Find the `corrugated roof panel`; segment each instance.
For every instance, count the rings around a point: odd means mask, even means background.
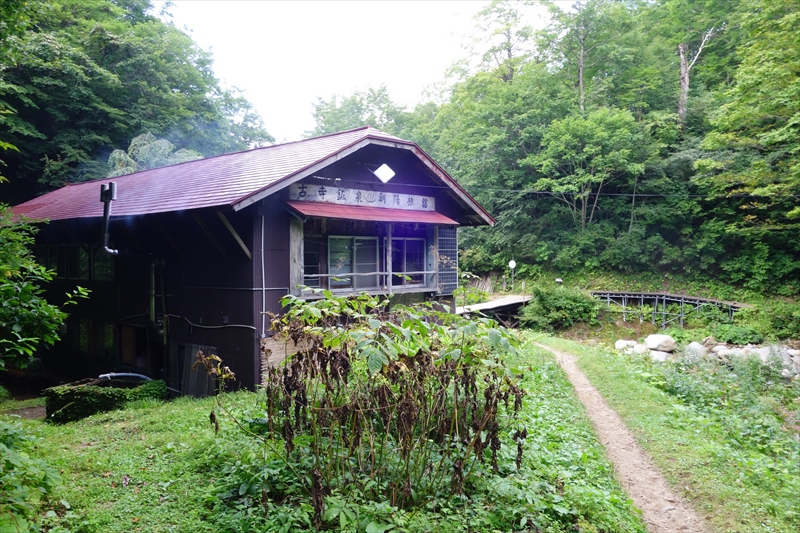
[[[289,206],[296,211],[306,216],[352,220],[383,222],[398,222],[421,223],[443,225],[458,225],[458,223],[442,214],[434,211],[416,211],[366,206],[350,206],[323,202],[285,201]]]

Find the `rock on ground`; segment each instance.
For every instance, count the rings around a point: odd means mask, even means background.
[[[671,336],[663,334],[651,334],[645,340],[645,345],[651,350],[655,350],[667,352],[671,352],[675,350],[676,346],[676,342]]]

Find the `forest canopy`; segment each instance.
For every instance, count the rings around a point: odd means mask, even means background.
[[[763,294],[800,295],[800,32],[800,4],[793,0],[579,0],[571,4],[544,0],[494,1],[476,13],[471,54],[445,72],[446,85],[434,98],[408,110],[394,102],[385,84],[349,95],[332,95],[313,104],[316,124],[308,136],[369,124],[419,144],[498,219],[495,228],[464,228],[460,267],[478,274],[503,271],[513,255],[521,276],[576,272],[647,273],[668,280],[671,275],[727,283]],[[169,163],[177,157],[209,156],[274,142],[250,104],[234,90],[224,89],[214,75],[211,57],[188,36],[155,14],[149,0],[8,0],[0,10],[0,158],[7,164],[0,172],[11,179],[2,189],[13,204],[64,184]],[[151,140],[148,159],[136,151],[137,139]]]
[[[172,144],[177,150],[191,150],[207,157],[274,142],[249,102],[235,90],[223,88],[213,74],[211,54],[199,48],[190,36],[155,16],[149,0],[48,0],[40,2],[11,1],[3,16],[0,50],[0,142],[16,147],[0,153],[7,166],[2,173],[12,179],[3,191],[13,204],[70,182],[106,177],[108,157],[115,149],[126,150],[135,136],[151,134]]]
[[[385,89],[319,101],[316,131],[328,131],[329,123],[357,125],[374,117],[384,117],[384,130],[419,143],[498,219],[495,228],[466,228],[462,233],[461,268],[480,274],[505,271],[509,259],[516,258],[519,274],[598,272],[648,273],[663,276],[665,287],[672,274],[702,280],[711,278],[759,293],[798,295],[800,262],[800,52],[800,4],[792,0],[664,0],[652,1],[579,0],[573,3],[538,1],[519,2],[495,1],[477,14],[473,56],[451,68],[451,90],[442,101],[422,103],[410,111],[396,106]],[[535,12],[546,13],[546,23],[535,29],[525,23]],[[381,100],[365,98],[380,92]]]

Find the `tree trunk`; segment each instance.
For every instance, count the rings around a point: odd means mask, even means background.
[[[579,105],[582,115],[585,111],[585,93],[584,80],[585,58],[585,42],[582,38],[580,41],[580,50],[578,64],[578,74],[579,96]]]
[[[687,117],[687,108],[689,88],[689,75],[690,67],[687,55],[688,51],[688,46],[685,42],[678,45],[678,51],[680,59],[680,88],[677,111],[681,125],[685,125]]]

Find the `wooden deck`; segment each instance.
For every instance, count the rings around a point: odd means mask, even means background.
[[[466,315],[473,314],[483,314],[492,316],[506,327],[517,327],[519,323],[518,313],[521,307],[531,299],[531,295],[510,295],[505,297],[487,302],[465,306],[459,306],[455,309],[456,314]]]

